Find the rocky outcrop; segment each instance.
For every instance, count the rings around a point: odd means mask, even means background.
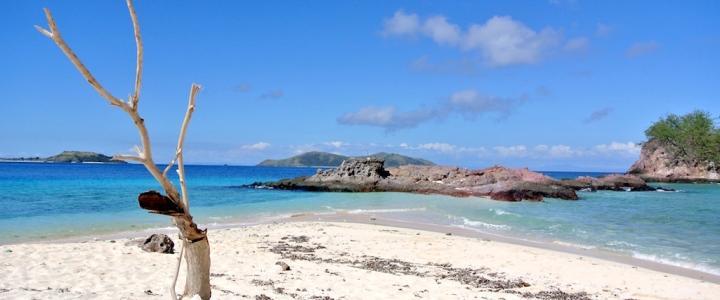
[[[594,177],[582,176],[572,180],[563,180],[559,183],[564,186],[572,188],[579,191],[595,191],[599,190],[622,191],[654,191],[658,189],[650,186],[643,179],[636,175],[624,174],[614,174],[597,178]],[[662,188],[662,190],[669,190],[671,189]]]
[[[658,141],[651,140],[643,144],[639,160],[634,163],[627,173],[637,175],[647,181],[662,182],[720,182],[720,167],[712,162],[705,161],[705,162],[680,157],[672,152]]]
[[[498,166],[477,170],[470,170],[456,167],[424,166],[410,165],[384,169],[384,160],[372,158],[346,160],[337,169],[319,170],[315,175],[267,183],[255,183],[249,186],[259,188],[271,188],[295,190],[345,192],[405,192],[429,194],[441,194],[455,196],[487,196],[495,200],[512,201],[530,200],[539,201],[546,197],[574,200],[578,199],[574,189],[562,185],[557,181],[544,175],[524,169],[510,169]]]

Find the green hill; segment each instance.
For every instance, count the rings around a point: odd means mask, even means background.
[[[112,157],[102,154],[93,152],[73,151],[63,151],[62,153],[45,158],[39,157],[30,157],[8,158],[0,158],[0,160],[9,161],[24,161],[43,162],[66,163],[127,163],[125,162],[112,159]]]
[[[288,158],[275,160],[271,159],[265,160],[259,163],[258,166],[281,167],[332,167],[339,166],[343,161],[353,157],[324,152],[313,151],[305,153]],[[394,167],[402,165],[434,165],[434,163],[427,160],[405,156],[398,154],[382,152],[362,157],[371,157],[385,159],[385,167]]]
[[[314,152],[308,152],[284,159],[280,159],[276,160],[270,159],[265,160],[259,163],[258,166],[283,167],[308,167],[312,166],[316,167],[321,166],[338,166],[344,160],[349,157],[330,153],[313,151]]]
[[[95,163],[126,163],[123,161],[113,160],[112,157],[102,154],[93,152],[73,151],[64,151],[57,155],[46,158],[45,161],[49,162],[72,163],[97,162]]]

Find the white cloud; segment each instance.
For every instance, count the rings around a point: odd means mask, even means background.
[[[417,14],[409,13],[399,10],[390,18],[385,20],[383,32],[384,36],[415,36],[420,34],[431,39],[439,45],[454,46],[467,51],[478,51],[482,56],[487,64],[493,66],[504,66],[516,64],[529,64],[537,62],[549,51],[561,44],[563,38],[560,32],[548,27],[539,30],[535,30],[509,16],[494,16],[482,24],[470,24],[465,31],[459,25],[449,22],[445,16],[439,15],[430,17],[421,22]],[[588,43],[587,39],[578,38],[569,41],[565,44],[569,48],[586,47]]]
[[[348,113],[340,118],[342,124],[375,124],[380,126],[384,126],[388,125],[392,122],[395,112],[395,107],[365,107],[356,112],[352,113]]]
[[[586,50],[589,46],[589,39],[585,37],[576,37],[578,38],[574,38],[567,41],[566,42],[563,48],[567,51],[582,51]]]
[[[482,95],[475,90],[464,90],[453,93],[450,97],[449,104],[452,110],[465,115],[471,115],[473,116],[489,112],[495,112],[504,117],[510,114],[524,99],[524,97],[518,98],[506,98]]]
[[[388,36],[391,35],[413,35],[417,33],[420,28],[420,24],[419,17],[415,14],[405,14],[403,10],[398,10],[392,17],[385,20],[384,25],[383,34]]]
[[[630,142],[623,143],[619,142],[612,142],[608,144],[601,144],[594,147],[594,150],[602,154],[621,154],[631,156],[637,156],[641,150],[641,146],[638,144]]]
[[[571,147],[566,145],[554,145],[550,146],[541,144],[534,147],[531,156],[538,157],[561,158],[565,158],[580,155],[582,152]]]
[[[528,150],[526,146],[522,145],[517,145],[513,146],[496,146],[492,148],[501,156],[523,157],[528,155]]]
[[[446,143],[425,143],[427,144],[422,144],[418,145],[418,149],[431,150],[436,151],[444,153],[449,153],[454,152],[457,147],[454,145]]]
[[[437,43],[443,45],[454,45],[458,44],[461,40],[461,31],[458,25],[449,23],[444,16],[434,16],[427,19],[424,23],[423,28],[423,32],[431,38]]]
[[[258,151],[260,150],[264,150],[271,146],[271,144],[270,143],[262,142],[258,142],[258,143],[246,145],[244,145],[240,148],[247,150],[254,150]]]
[[[466,50],[477,49],[481,50],[488,63],[495,66],[502,66],[516,64],[528,64],[537,62],[548,48],[555,46],[561,39],[561,35],[556,31],[550,28],[545,28],[537,32],[508,16],[495,16],[482,25],[474,24],[469,27],[464,40],[463,47]]]
[[[382,127],[389,131],[415,127],[422,123],[434,120],[441,120],[452,114],[459,114],[470,118],[489,113],[496,113],[501,119],[509,116],[515,108],[524,102],[525,97],[509,98],[489,96],[483,95],[474,90],[465,90],[454,93],[445,101],[433,106],[420,108],[408,111],[397,111],[395,107],[365,107],[355,112],[347,113],[337,118],[338,124],[351,125],[360,125]]]

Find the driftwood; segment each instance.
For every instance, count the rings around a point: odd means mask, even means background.
[[[200,89],[199,85],[191,84],[187,110],[182,123],[175,155],[173,159],[162,172],[153,160],[150,138],[144,120],[140,115],[138,111],[143,68],[143,47],[139,24],[135,9],[131,0],[126,0],[132,23],[137,52],[136,59],[136,69],[134,89],[126,101],[116,97],[101,85],[64,40],[49,9],[44,9],[49,29],[35,26],[40,33],[51,39],[98,94],[112,105],[118,107],[128,115],[138,130],[142,146],[135,146],[136,154],[132,155],[115,155],[114,159],[141,163],[163,188],[165,195],[155,192],[148,192],[141,194],[138,198],[141,207],[147,209],[152,212],[171,216],[174,223],[180,231],[181,240],[181,259],[183,252],[187,265],[187,277],[183,294],[183,299],[189,299],[196,295],[203,299],[209,299],[211,295],[209,279],[210,261],[210,253],[206,230],[199,230],[190,213],[188,196],[185,180],[183,156],[183,145],[188,125],[195,107],[195,99]],[[180,186],[180,193],[167,176],[167,173],[176,162]],[[170,290],[171,298],[176,300],[175,285],[178,276],[176,271]],[[179,259],[176,269],[179,270]]]

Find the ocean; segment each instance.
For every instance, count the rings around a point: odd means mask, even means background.
[[[543,202],[502,202],[479,198],[456,198],[445,196],[396,193],[326,193],[253,189],[242,188],[243,184],[314,174],[315,168],[281,168],[238,166],[212,166],[190,165],[186,167],[191,209],[196,220],[205,227],[250,224],[283,218],[298,213],[368,213],[402,221],[455,226],[478,231],[582,248],[601,250],[720,275],[720,184],[658,184],[678,190],[673,192],[581,192],[579,201],[547,199]],[[138,208],[137,199],[139,192],[160,188],[141,165],[93,164],[0,163],[0,244],[50,240],[80,236],[157,229],[171,226],[168,218],[148,213]],[[543,172],[557,178],[571,178],[581,175],[603,175],[603,173]]]

